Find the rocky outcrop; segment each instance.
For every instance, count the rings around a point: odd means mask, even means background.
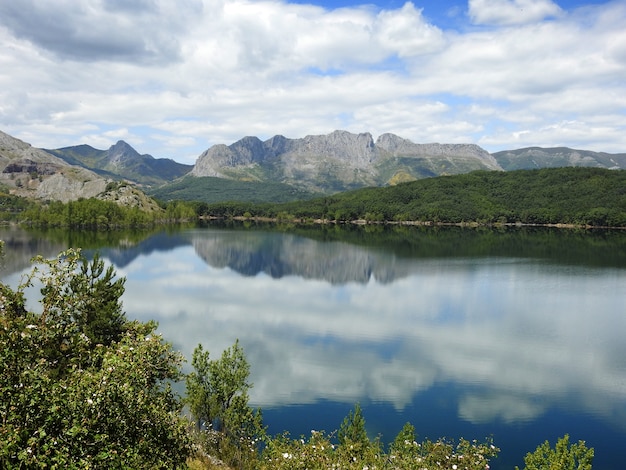
[[[443,174],[456,174],[479,169],[502,170],[498,164],[489,153],[476,145],[466,144],[417,144],[392,134],[383,134],[375,141],[370,133],[355,134],[344,131],[336,131],[326,135],[312,135],[299,139],[289,139],[282,136],[275,136],[263,142],[255,137],[247,137],[231,145],[216,145],[206,150],[198,159],[191,173],[195,177],[210,176],[237,179],[280,182],[302,187],[307,190],[331,192],[369,185],[374,186],[389,184],[401,173],[403,180]]]
[[[46,200],[57,200],[65,202],[81,198],[88,198],[96,196],[106,188],[107,180],[86,169],[70,165],[61,159],[43,150],[35,148],[29,144],[0,131],[0,184],[4,185],[10,193],[20,196]]]
[[[41,181],[35,188],[34,195],[37,199],[46,200],[58,200],[62,202],[67,202],[83,198],[89,198],[96,197],[105,190],[107,181],[100,177],[95,178],[85,179],[78,174],[85,175],[85,171],[76,171],[72,170],[57,173]]]

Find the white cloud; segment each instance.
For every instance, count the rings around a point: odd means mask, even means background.
[[[505,25],[518,24],[541,21],[546,18],[557,16],[562,12],[559,6],[550,0],[469,0],[469,15],[473,22],[477,24],[490,24]]]
[[[293,138],[345,129],[355,132],[393,132],[417,142],[475,142],[494,150],[517,146],[514,135],[526,135],[529,145],[566,145],[614,152],[625,150],[626,50],[626,4],[613,2],[566,11],[547,1],[470,1],[468,17],[490,26],[462,25],[456,31],[433,24],[411,1],[398,9],[378,9],[371,5],[332,9],[274,1],[195,1],[176,4],[162,0],[127,3],[90,0],[82,3],[27,0],[19,4],[0,2],[0,69],[12,73],[0,73],[0,129],[40,147],[54,148],[88,142],[106,148],[116,142],[106,132],[124,128],[139,152],[191,163],[211,144],[233,142],[248,134],[268,138],[279,133]],[[566,122],[580,122],[580,132],[572,133]],[[581,132],[587,124],[594,132]],[[511,13],[523,7],[525,14]]]

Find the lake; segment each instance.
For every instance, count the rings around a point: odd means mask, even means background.
[[[160,332],[189,358],[199,342],[216,357],[239,338],[251,366],[251,403],[262,408],[265,423],[273,434],[288,430],[294,438],[315,430],[334,431],[357,402],[362,406],[369,434],[389,443],[407,421],[414,425],[419,439],[453,438],[482,439],[491,436],[502,451],[490,468],[503,470],[523,465],[523,455],[548,438],[552,443],[568,432],[572,441],[583,440],[596,451],[594,469],[623,469],[626,411],[626,232],[589,232],[560,229],[516,228],[501,230],[418,227],[288,227],[281,231],[255,227],[210,225],[144,234],[89,234],[58,232],[30,232],[0,227],[0,238],[7,242],[2,281],[15,287],[35,253],[51,257],[69,246],[82,246],[90,257],[96,249],[127,281],[123,302],[128,318],[159,321]]]

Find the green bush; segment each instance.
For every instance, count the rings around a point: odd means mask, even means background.
[[[16,292],[0,283],[0,417],[0,468],[46,468],[67,469],[100,468],[182,468],[191,449],[185,421],[181,416],[181,402],[168,384],[180,378],[181,357],[155,333],[156,324],[130,322],[121,314],[119,300],[123,287],[110,270],[103,272],[100,261],[87,264],[76,250],[68,250],[52,260],[37,259],[39,264]],[[36,313],[26,310],[24,289],[36,280],[42,284],[42,313]],[[97,325],[103,327],[104,335],[95,334]]]
[[[552,448],[547,440],[537,447],[535,451],[526,455],[524,460],[525,464],[524,470],[591,470],[594,453],[594,448],[587,448],[584,440],[574,444],[570,444],[569,439],[569,435],[566,435],[558,440],[554,448]],[[520,470],[517,466],[515,470]]]

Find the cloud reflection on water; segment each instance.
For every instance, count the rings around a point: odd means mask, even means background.
[[[311,275],[318,267],[309,267],[302,276],[293,271],[275,278],[264,271],[244,276],[220,262],[217,267],[198,262],[198,255],[207,260],[206,252],[197,254],[198,245],[206,247],[205,239],[193,245],[138,258],[117,272],[127,277],[124,307],[134,317],[158,320],[163,334],[189,357],[196,344],[203,343],[215,356],[240,338],[252,367],[252,402],[266,408],[328,400],[349,403],[370,401],[389,403],[401,411],[421,392],[441,383],[453,383],[472,388],[459,397],[458,415],[475,424],[497,419],[507,423],[531,420],[553,406],[575,408],[610,419],[623,415],[626,401],[626,368],[622,359],[625,348],[619,332],[626,331],[623,311],[626,281],[625,270],[556,266],[532,260],[500,259],[495,262],[478,258],[438,260],[393,260],[393,266],[403,274],[382,284],[373,276],[366,280],[335,284]],[[368,260],[386,255],[352,247]],[[305,257],[315,258],[315,249]]]
[[[200,342],[216,356],[239,337],[252,367],[251,401],[265,409],[298,404],[313,404],[323,400],[349,404],[371,402],[389,404],[399,412],[411,406],[416,397],[449,383],[458,388],[457,416],[474,424],[493,422],[522,423],[534,420],[555,407],[598,417],[623,429],[626,421],[626,358],[624,303],[626,296],[626,269],[552,263],[535,257],[469,256],[451,258],[399,256],[392,251],[336,242],[323,243],[290,235],[202,230],[185,233],[161,251],[155,241],[134,253],[114,248],[101,250],[105,259],[115,261],[118,275],[127,277],[124,309],[130,318],[156,319],[165,338],[190,357],[194,347]],[[6,265],[11,268],[3,279],[16,286],[29,253],[30,242],[20,234],[13,234]]]

